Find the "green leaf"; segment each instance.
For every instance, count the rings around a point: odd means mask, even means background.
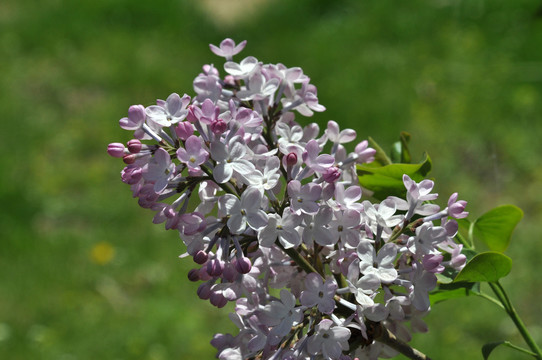
[[[506,346],[519,351],[535,357],[538,355],[530,351],[514,345],[508,341],[497,341],[499,342],[494,342],[486,344],[482,347],[482,354],[484,358],[484,360],[488,359],[492,351],[497,347],[501,345]]]
[[[495,282],[504,277],[510,272],[512,265],[512,260],[507,256],[498,252],[484,252],[473,257],[459,273],[453,282]]]
[[[411,135],[407,132],[402,131],[400,135],[401,149],[401,162],[404,163],[411,163],[412,159],[411,160],[411,155],[408,146],[409,141],[410,143]]]
[[[487,360],[488,359],[490,354],[494,349],[500,345],[504,344],[508,341],[497,341],[499,342],[494,342],[486,344],[482,347],[482,352],[484,359],[485,360]]]
[[[375,160],[374,162],[378,163],[381,165],[387,165],[393,163],[390,159],[386,154],[386,153],[375,140],[370,137],[368,137],[369,146],[372,148],[376,150],[375,156]]]
[[[379,167],[368,165],[357,165],[357,171],[360,183],[363,187],[372,191],[376,199],[382,200],[391,195],[400,197],[404,197],[406,190],[403,183],[403,174],[406,174],[414,180],[418,182],[424,179],[431,169],[432,165],[430,157],[426,154],[424,160],[418,164],[391,164]]]
[[[519,208],[513,205],[504,205],[495,208],[487,212],[477,219],[474,224],[474,237],[482,241],[493,251],[504,252],[507,248],[510,242],[512,232],[523,216],[523,211]]]
[[[456,283],[451,283],[441,284],[434,290],[430,292],[429,296],[431,304],[435,304],[449,299],[458,298],[468,296],[472,294],[478,294],[480,291],[480,283],[475,283],[460,282]]]

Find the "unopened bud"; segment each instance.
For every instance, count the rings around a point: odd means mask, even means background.
[[[209,261],[207,264],[207,273],[212,276],[219,276],[222,274],[223,270],[223,265],[221,261],[217,259],[216,259]]]
[[[244,257],[237,258],[235,262],[235,268],[238,272],[242,274],[246,274],[250,272],[252,267],[251,262],[249,258],[242,256]]]
[[[177,126],[175,128],[175,132],[176,134],[181,140],[185,141],[191,136],[194,134],[194,130],[193,125],[189,122],[183,121],[185,122],[179,122]]]
[[[200,280],[199,273],[199,269],[191,269],[188,273],[188,277],[189,281],[195,282]]]
[[[324,181],[331,183],[335,182],[341,175],[341,173],[339,169],[337,167],[333,166],[329,168],[324,172],[323,177]]]
[[[209,283],[204,283],[199,286],[197,290],[197,294],[200,299],[205,300],[209,299],[211,295],[211,289]]]
[[[130,153],[135,154],[140,152],[142,148],[142,144],[140,140],[136,139],[131,139],[133,140],[128,141],[127,146]]]
[[[286,162],[287,166],[293,166],[297,164],[297,159],[298,161],[297,155],[293,152],[292,152],[286,155]]]
[[[194,262],[201,265],[208,261],[208,254],[205,252],[201,250],[195,254],[193,258]]]
[[[253,253],[257,251],[258,251],[259,247],[259,243],[257,241],[253,241],[255,242],[250,243],[248,247],[247,248],[247,254]]]
[[[120,158],[124,156],[125,155],[124,152],[125,148],[123,144],[121,143],[110,143],[108,146],[108,147],[107,151],[109,155],[116,158]]]
[[[219,308],[221,308],[225,306],[226,305],[228,301],[227,300],[222,294],[217,292],[213,292],[210,296],[210,300],[211,304]]]
[[[227,123],[220,119],[219,120],[213,121],[210,126],[211,127],[211,131],[216,135],[220,135],[221,134],[227,130]]]
[[[136,159],[136,156],[133,154],[123,155],[123,161],[124,163],[129,165],[134,163]]]

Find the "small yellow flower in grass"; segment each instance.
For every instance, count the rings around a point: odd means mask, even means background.
[[[110,262],[114,258],[115,254],[115,249],[109,242],[102,241],[95,244],[92,249],[90,255],[90,259],[95,263],[100,265],[104,265]]]

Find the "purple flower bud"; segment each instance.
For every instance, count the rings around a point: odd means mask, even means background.
[[[242,256],[244,257],[237,258],[235,262],[235,268],[238,272],[242,274],[246,274],[250,272],[252,266],[251,262],[249,258]]]
[[[134,163],[136,159],[136,158],[135,154],[128,154],[123,156],[123,161],[124,163],[129,165]]]
[[[207,281],[213,278],[207,273],[206,268],[207,267],[203,267],[198,270],[199,272],[199,279],[202,281]]]
[[[207,262],[208,258],[208,254],[205,252],[201,250],[199,250],[194,256],[193,258],[194,262],[201,265]]]
[[[190,105],[186,108],[188,109],[188,113],[186,119],[187,120],[191,123],[193,123],[199,121],[199,119],[197,115],[196,116],[197,109],[200,110],[196,106]]]
[[[441,264],[443,260],[443,256],[440,254],[430,255],[432,254],[426,254],[428,255],[424,255],[422,262],[424,269],[429,272],[434,273],[441,273],[445,268]]]
[[[259,247],[259,243],[257,241],[253,241],[247,248],[247,252],[248,254],[253,253],[257,251],[258,251]]]
[[[204,283],[199,286],[197,290],[197,294],[200,299],[205,300],[209,299],[211,295],[211,287],[209,283]]]
[[[228,301],[227,300],[222,294],[217,292],[213,292],[210,296],[210,300],[211,304],[219,308],[221,308],[225,306],[226,305]]]
[[[193,125],[189,122],[179,122],[177,126],[175,128],[175,132],[180,139],[184,141],[186,141],[189,137],[193,135],[194,131]]]
[[[188,273],[188,277],[189,281],[195,282],[200,280],[199,273],[199,269],[191,269]]]
[[[223,263],[219,260],[217,259],[213,259],[207,263],[207,273],[212,276],[219,276],[222,274],[224,267]]]
[[[208,64],[204,64],[202,68],[203,72],[207,75],[212,75],[219,76],[219,72],[218,71],[214,66]]]
[[[110,156],[117,158],[121,158],[125,155],[124,152],[125,148],[123,144],[121,143],[110,143],[108,146],[107,151]]]
[[[297,164],[297,160],[298,160],[297,156],[294,152],[290,152],[290,153],[286,155],[286,162],[287,166],[293,166]]]
[[[219,119],[214,121],[210,124],[211,130],[215,135],[219,135],[221,134],[225,131],[227,130],[227,125],[223,120]]]
[[[341,173],[339,169],[337,167],[333,166],[329,168],[324,172],[323,177],[324,181],[331,183],[335,182],[341,175]]]
[[[142,144],[140,140],[136,139],[131,139],[133,140],[128,141],[127,146],[130,153],[135,154],[140,152],[142,147]]]
[[[369,163],[373,161],[374,159],[374,155],[376,154],[376,150],[368,147],[368,142],[369,141],[365,140],[361,142],[355,147],[355,152],[358,156],[357,162],[360,163]]]
[[[224,83],[228,85],[234,86],[235,84],[235,78],[231,75],[226,75],[224,79]]]
[[[228,282],[234,282],[237,277],[239,274],[235,268],[232,264],[226,264],[228,265],[224,267],[224,269],[222,273],[222,277]]]
[[[124,183],[132,185],[137,183],[141,180],[142,176],[142,170],[140,167],[131,165],[124,168],[121,173],[121,178]]]
[[[454,218],[459,219],[467,217],[469,213],[464,211],[465,207],[466,207],[467,203],[466,201],[462,200],[457,201],[458,195],[457,193],[453,193],[450,197],[448,201],[448,212],[450,216]]]

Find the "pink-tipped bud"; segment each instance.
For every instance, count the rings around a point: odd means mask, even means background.
[[[200,280],[199,271],[199,269],[191,269],[188,273],[188,277],[189,281],[195,282]]]
[[[224,279],[228,282],[234,282],[236,278],[237,278],[239,274],[235,268],[230,262],[227,266],[225,266],[223,271],[222,274],[223,279]]]
[[[175,128],[175,132],[180,139],[184,141],[185,141],[191,136],[194,134],[194,130],[193,126],[190,122],[184,121],[183,122],[179,122],[177,126]]]
[[[197,294],[200,299],[205,300],[209,299],[211,295],[211,288],[209,284],[210,283],[204,283],[199,286],[197,290]]]
[[[125,148],[123,144],[121,143],[110,143],[108,146],[107,151],[110,156],[117,158],[121,158],[125,155],[124,152]]]
[[[137,183],[141,180],[142,176],[142,170],[140,167],[131,165],[133,166],[128,166],[123,169],[121,173],[121,178],[124,183],[132,185]]]
[[[210,126],[211,127],[211,131],[216,135],[220,135],[221,134],[227,130],[227,123],[220,119],[212,122]]]
[[[222,274],[223,270],[224,267],[222,262],[221,261],[217,259],[210,260],[212,261],[207,262],[207,273],[212,276],[219,276]]]
[[[219,72],[218,71],[215,67],[211,65],[205,64],[202,68],[204,73],[208,75],[210,74],[212,75],[219,76]]]
[[[199,121],[199,119],[197,115],[196,114],[195,106],[191,105],[190,105],[186,108],[188,108],[188,113],[186,119],[187,120],[191,123],[193,123]]]
[[[431,255],[428,254],[423,257],[422,262],[423,266],[425,270],[431,273],[441,273],[445,268],[441,264],[443,260],[443,256],[441,254]]]
[[[207,262],[208,258],[208,254],[205,252],[201,250],[199,250],[194,256],[193,258],[194,262],[201,265]]]
[[[123,161],[124,163],[129,165],[134,163],[136,161],[136,157],[135,154],[128,154],[123,156]]]
[[[210,299],[211,304],[219,308],[220,308],[224,307],[227,303],[228,302],[226,298],[220,293],[216,292],[214,292],[210,295]]]
[[[206,268],[207,267],[203,267],[199,269],[199,279],[202,281],[207,281],[212,279],[212,277],[207,273]]]
[[[286,162],[287,166],[292,166],[296,165],[298,160],[297,155],[293,152],[292,152],[286,155]]]
[[[328,183],[332,183],[336,181],[341,175],[339,168],[332,166],[325,171],[323,175],[323,179]]]
[[[249,258],[242,256],[244,257],[238,258],[236,259],[235,264],[235,268],[238,272],[242,274],[246,274],[250,272],[252,266],[251,262]]]
[[[140,140],[136,139],[131,139],[127,144],[128,151],[133,154],[139,153],[140,152],[142,148],[142,144]]]
[[[257,241],[253,241],[252,244],[251,242],[247,248],[247,252],[248,254],[253,253],[257,251],[258,251],[259,247],[259,243]]]
[[[231,75],[226,75],[224,79],[224,83],[228,85],[235,86],[235,78]]]

